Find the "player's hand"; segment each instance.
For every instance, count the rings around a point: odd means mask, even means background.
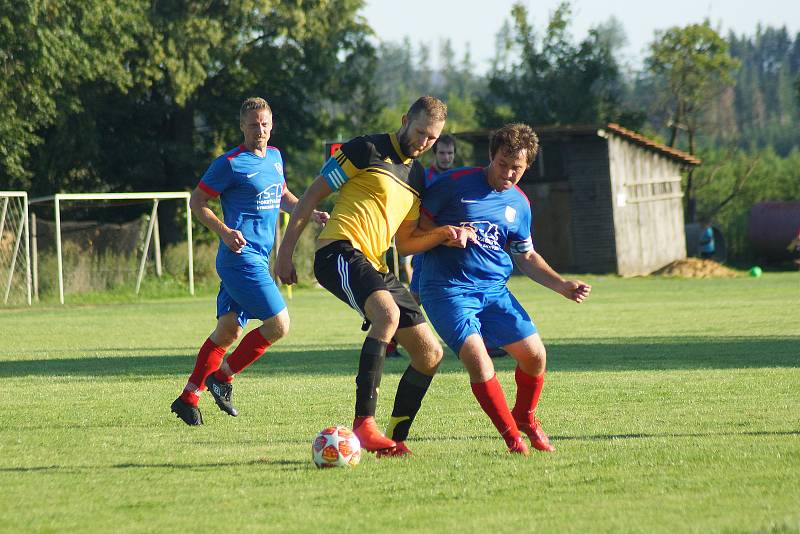
[[[573,281],[569,280],[564,282],[560,293],[569,299],[580,304],[588,297],[591,291],[591,286],[581,281]]]
[[[280,247],[276,260],[275,270],[275,274],[278,280],[282,283],[290,285],[292,284],[296,284],[298,280],[296,270],[292,260],[291,253],[284,253],[284,247]]]
[[[468,242],[477,243],[477,235],[473,227],[464,227],[446,226],[447,238],[443,244],[444,246],[459,248],[466,248]]]
[[[330,218],[330,216],[327,212],[315,210],[312,213],[312,220],[319,225],[323,226],[327,223]]]
[[[463,226],[456,229],[460,232],[459,239],[465,239],[465,247],[467,243],[478,244],[477,232],[474,227],[470,226]]]
[[[242,250],[247,243],[242,234],[239,230],[228,229],[230,230],[222,234],[221,237],[224,243],[231,251],[240,255]]]

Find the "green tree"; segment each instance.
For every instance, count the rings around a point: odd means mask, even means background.
[[[703,126],[709,103],[733,82],[733,74],[740,63],[730,56],[727,44],[707,22],[700,24],[693,24],[682,28],[678,27],[656,32],[656,37],[650,48],[650,53],[645,62],[656,81],[655,86],[659,94],[658,107],[663,110],[669,132],[668,146],[675,146],[679,131],[686,131],[689,154],[695,154],[695,140],[698,132]],[[685,187],[686,207],[686,220],[694,222],[696,214],[696,200],[692,174],[689,170]]]
[[[0,113],[0,188],[28,188],[31,184],[30,153],[35,150],[42,154],[41,145],[48,130],[62,113],[81,113],[85,106],[79,90],[84,83],[101,80],[108,86],[121,91],[131,87],[134,80],[124,61],[126,53],[136,46],[136,35],[141,29],[144,6],[137,0],[88,0],[76,3],[65,0],[31,0],[24,2],[4,0],[0,3]]]
[[[374,50],[368,39],[372,31],[356,13],[363,5],[362,0],[232,0],[224,2],[157,2],[94,0],[82,3],[80,10],[67,6],[75,3],[44,1],[28,3],[25,14],[3,19],[3,66],[7,73],[12,67],[16,87],[3,79],[4,95],[24,94],[17,101],[4,99],[5,115],[15,118],[2,134],[4,148],[8,139],[27,139],[27,144],[19,144],[11,156],[3,156],[4,170],[12,169],[18,185],[40,194],[63,190],[160,190],[192,187],[211,158],[240,139],[237,119],[238,105],[245,96],[260,95],[268,99],[275,114],[274,144],[285,151],[289,184],[300,187],[318,167],[322,152],[321,140],[337,129],[362,123],[376,110],[369,83],[374,65]],[[29,77],[41,91],[26,96]],[[37,110],[38,118],[30,120],[26,110]],[[40,82],[42,63],[50,70]],[[35,158],[28,147],[39,141]]]
[[[675,146],[679,130],[687,132],[689,153],[695,154],[695,138],[704,118],[704,112],[709,102],[733,83],[733,75],[739,64],[729,53],[726,41],[706,21],[701,24],[693,24],[682,28],[674,27],[664,31],[657,31],[654,42],[650,46],[650,53],[646,60],[646,65],[659,84],[660,99],[659,104],[666,114],[666,125],[670,132],[668,146]]]
[[[569,32],[571,6],[565,1],[552,14],[543,36],[538,36],[529,20],[529,13],[522,3],[514,4],[511,13],[512,23],[505,25],[498,39],[498,50],[494,67],[489,76],[488,91],[480,103],[481,122],[493,127],[512,118],[536,124],[589,123],[616,121],[625,123],[630,127],[637,127],[631,121],[635,115],[626,112],[620,98],[625,92],[619,66],[614,54],[624,39],[619,24],[610,23],[590,30],[588,36],[576,44]]]

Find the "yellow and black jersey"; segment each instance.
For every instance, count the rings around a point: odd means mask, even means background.
[[[388,271],[383,256],[390,245],[391,239],[404,220],[415,220],[419,218],[420,194],[424,190],[425,170],[419,162],[404,155],[395,134],[379,134],[355,138],[343,144],[325,164],[320,172],[332,190],[339,192],[330,220],[319,236],[320,240],[347,240],[366,257],[375,268],[383,273]]]

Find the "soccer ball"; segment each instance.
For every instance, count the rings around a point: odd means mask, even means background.
[[[317,434],[312,444],[312,459],[317,468],[342,467],[354,467],[359,463],[361,456],[361,448],[359,440],[349,428],[342,426],[333,426],[324,429]]]

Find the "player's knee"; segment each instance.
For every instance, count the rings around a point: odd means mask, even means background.
[[[261,332],[264,338],[274,343],[288,334],[290,326],[290,316],[284,311],[265,321],[261,328]]]
[[[223,328],[218,327],[212,336],[212,340],[217,345],[221,347],[229,347],[237,340],[241,331],[241,328],[221,327]]]
[[[375,319],[371,321],[376,325],[384,329],[395,331],[399,325],[400,311],[396,305],[388,305],[380,308],[375,315]]]
[[[429,351],[430,357],[435,369],[439,365],[443,358],[444,352],[442,347],[437,341],[431,344]]]
[[[542,346],[536,348],[529,353],[528,359],[532,367],[536,369],[537,373],[545,371],[546,361],[546,349]]]

